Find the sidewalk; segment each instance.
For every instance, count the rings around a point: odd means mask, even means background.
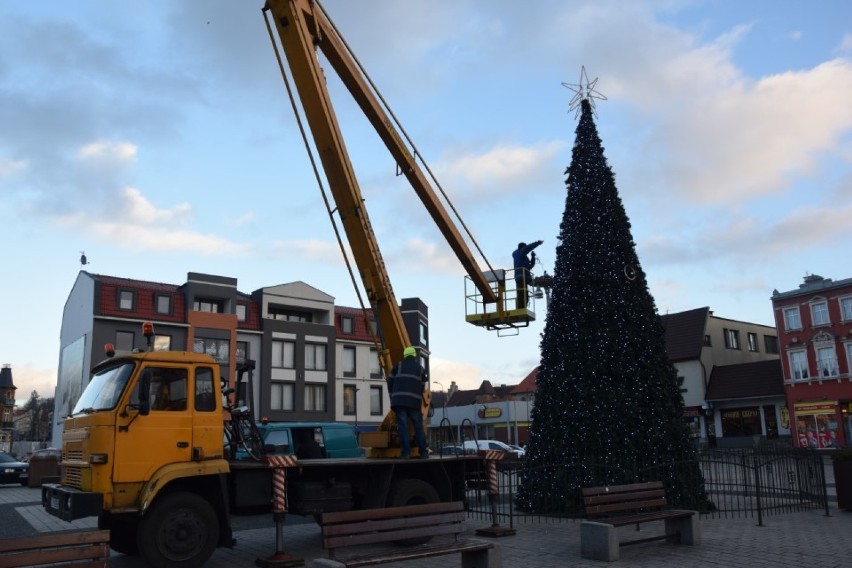
[[[699,546],[674,545],[660,541],[621,548],[621,560],[615,563],[582,560],[579,546],[579,522],[517,524],[517,535],[492,540],[500,546],[504,567],[543,568],[574,566],[582,568],[603,568],[607,566],[627,566],[641,568],[668,567],[744,568],[817,566],[821,568],[850,567],[851,558],[852,514],[837,509],[833,502],[828,518],[822,510],[763,517],[764,526],[757,526],[757,518],[725,519],[702,519],[703,543]],[[0,490],[0,539],[42,532],[96,527],[96,520],[92,518],[67,523],[44,513],[40,503],[40,489],[1,485]],[[275,552],[275,530],[269,517],[269,526],[236,531],[237,545],[232,549],[218,549],[207,566],[211,568],[254,567],[255,559],[269,557]],[[308,567],[312,559],[326,556],[320,545],[319,528],[313,522],[284,526],[284,551],[291,556],[304,559]],[[429,568],[460,565],[460,556],[444,557],[387,565],[391,568]],[[111,565],[117,567],[143,567],[139,559],[113,553]],[[467,522],[472,538],[476,529],[487,527],[491,524],[476,518]],[[643,535],[653,535],[658,528],[644,524]],[[253,519],[261,525],[264,515]]]

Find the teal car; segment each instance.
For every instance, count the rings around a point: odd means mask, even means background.
[[[342,423],[308,422],[271,422],[257,425],[264,439],[264,446],[268,455],[294,455],[300,459],[320,459],[361,457],[362,453],[354,429],[351,425]]]

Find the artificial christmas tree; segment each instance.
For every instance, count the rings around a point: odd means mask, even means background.
[[[683,402],[676,371],[667,356],[663,329],[635,249],[628,220],[593,120],[591,100],[594,83],[585,83],[574,100],[580,105],[580,117],[566,183],[567,196],[559,237],[546,325],[541,342],[541,357],[529,444],[517,500],[519,506],[530,511],[571,514],[580,510],[579,490],[583,487],[663,480],[671,503],[680,507],[703,508],[708,506],[696,454],[683,418]]]

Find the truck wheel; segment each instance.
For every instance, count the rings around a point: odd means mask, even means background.
[[[193,493],[179,492],[164,496],[140,522],[137,537],[140,555],[150,566],[167,566],[175,568],[194,568],[202,566],[212,555],[216,547],[218,539],[218,524],[216,514],[211,505],[204,499]]]
[[[428,483],[419,479],[403,479],[395,482],[392,486],[388,496],[388,506],[392,507],[423,504],[435,503],[439,502],[439,497],[437,491]],[[432,537],[418,537],[396,541],[396,544],[407,546],[412,546],[424,544],[430,541]]]

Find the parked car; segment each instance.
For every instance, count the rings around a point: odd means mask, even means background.
[[[479,450],[495,450],[507,452],[512,454],[519,458],[523,458],[526,452],[522,449],[517,450],[502,441],[494,440],[480,440],[476,441],[472,440],[464,441],[464,448],[466,453],[473,453]]]
[[[23,486],[28,485],[28,474],[29,468],[28,464],[20,461],[12,455],[5,452],[0,452],[0,483],[5,484],[17,483]]]
[[[453,445],[444,445],[440,450],[440,455],[462,455],[466,452],[461,446]]]

